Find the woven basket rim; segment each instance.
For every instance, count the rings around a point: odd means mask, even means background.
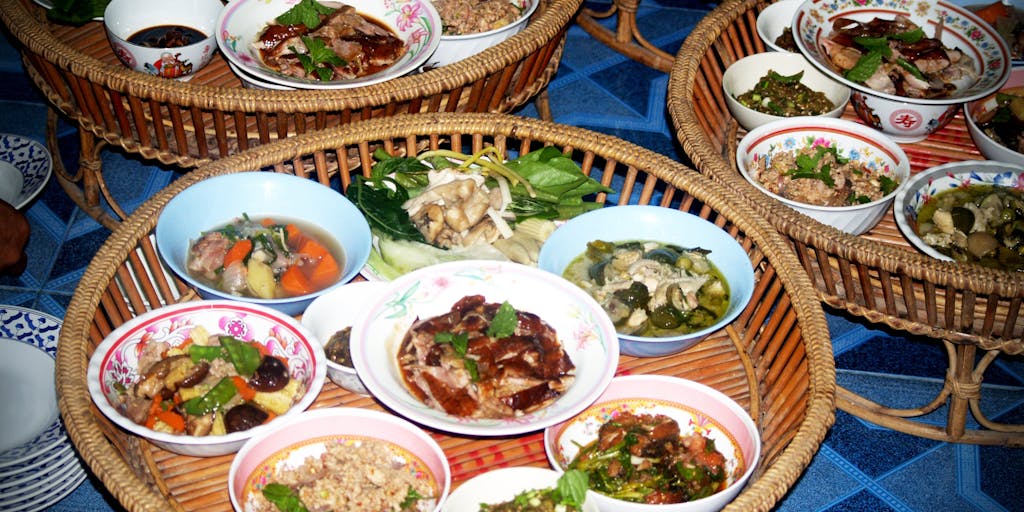
[[[0,17],[11,34],[31,51],[89,81],[132,96],[174,98],[180,105],[227,110],[259,110],[263,104],[273,106],[273,110],[289,110],[281,106],[291,105],[293,110],[302,111],[312,103],[322,110],[337,110],[389,104],[436,94],[478,80],[526,57],[550,41],[569,24],[583,0],[551,0],[521,32],[502,42],[462,61],[428,71],[358,88],[331,90],[301,90],[289,91],[218,87],[199,83],[174,81],[131,71],[124,67],[105,63],[81,53],[53,36],[39,17],[46,18],[42,11],[29,12],[24,4],[34,0],[0,0]]]
[[[751,201],[767,212],[765,216],[786,236],[813,247],[818,247],[854,261],[863,261],[892,273],[928,280],[937,284],[962,289],[969,288],[982,293],[998,293],[1005,296],[1024,295],[1024,274],[939,260],[914,251],[909,251],[849,234],[811,219],[780,203],[758,199]],[[677,131],[677,136],[697,168],[728,184],[746,198],[763,198],[754,187],[745,181],[728,161],[713,150],[714,146],[700,126],[692,100],[696,78],[700,72],[700,62],[730,24],[764,2],[764,0],[729,0],[716,8],[697,25],[681,46],[671,70],[668,89],[668,109]]]
[[[136,244],[154,229],[159,213],[174,194],[191,184],[211,176],[237,172],[249,172],[308,153],[362,142],[419,135],[492,134],[557,144],[614,158],[623,165],[636,165],[705,202],[745,232],[778,270],[776,274],[789,294],[803,333],[809,374],[806,414],[795,434],[769,468],[728,506],[728,510],[768,510],[779,500],[807,467],[834,421],[835,371],[827,323],[809,280],[786,241],[750,207],[706,177],[669,158],[620,139],[579,128],[505,114],[437,113],[396,116],[369,120],[280,140],[208,164],[178,179],[141,205],[103,244],[81,278],[84,283],[109,283]],[[99,287],[79,287],[72,298],[65,321],[57,358],[57,379],[59,402],[69,435],[90,467],[125,506],[132,510],[165,509],[175,505],[138,478],[102,434],[84,385],[90,325],[104,293]]]

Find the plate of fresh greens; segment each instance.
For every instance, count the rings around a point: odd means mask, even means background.
[[[596,194],[614,192],[610,188],[584,174],[577,163],[554,147],[545,147],[505,160],[496,148],[489,147],[473,154],[441,149],[422,152],[413,157],[395,157],[380,149],[374,154],[376,160],[369,177],[357,176],[345,194],[365,214],[373,235],[373,249],[362,274],[368,280],[389,280],[432,264],[470,259],[508,261],[535,266],[540,247],[560,222],[603,205],[592,200]]]

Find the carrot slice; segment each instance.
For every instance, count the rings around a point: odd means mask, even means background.
[[[301,246],[305,239],[304,235],[297,225],[290,223],[285,225],[285,227],[288,244],[292,250]]]
[[[325,247],[313,240],[307,239],[303,245],[299,252],[307,255],[316,262],[307,270],[310,283],[314,288],[319,289],[327,287],[337,281],[340,276],[341,272],[337,261]]]
[[[168,425],[176,432],[183,432],[185,429],[185,420],[181,415],[173,411],[165,411],[161,410],[156,413],[156,419]]]
[[[251,240],[245,239],[241,239],[232,246],[227,252],[224,259],[223,266],[226,268],[233,263],[237,261],[243,261],[246,256],[251,252],[253,245]]]
[[[999,1],[997,1],[974,12],[984,20],[991,25],[994,25],[998,19],[1010,16],[1011,13],[1009,7]]]
[[[245,400],[248,401],[252,400],[255,396],[256,391],[248,385],[244,378],[236,375],[232,377],[232,381],[238,391],[240,397]]]
[[[264,227],[268,227],[277,223],[271,218],[265,218],[261,220],[261,225]]]
[[[290,267],[281,275],[280,284],[283,290],[291,296],[297,296],[312,293],[313,289],[311,284],[306,276],[296,264]]]

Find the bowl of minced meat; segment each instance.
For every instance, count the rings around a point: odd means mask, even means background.
[[[748,182],[765,194],[818,221],[854,235],[858,235],[873,228],[889,209],[896,195],[905,186],[910,174],[909,159],[900,146],[880,132],[855,122],[827,117],[797,117],[771,122],[752,130],[742,138],[737,148],[736,161],[739,171]]]
[[[234,510],[246,512],[277,512],[281,510],[438,512],[450,491],[451,473],[444,452],[429,434],[406,420],[384,412],[350,407],[328,407],[304,412],[273,430],[252,438],[236,454],[229,471],[229,493]]]
[[[439,67],[457,62],[477,54],[510,38],[521,31],[526,27],[540,0],[434,0],[433,3],[439,14],[442,21],[442,32],[440,44],[428,63],[428,67]]]

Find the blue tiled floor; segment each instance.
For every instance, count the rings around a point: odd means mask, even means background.
[[[776,509],[782,511],[1024,511],[1024,496],[1019,486],[1024,480],[1024,450],[951,444],[917,438],[877,426],[840,411],[835,425],[808,469]],[[609,133],[686,162],[665,111],[667,75],[644,67],[612,51],[573,26],[570,31],[562,66],[549,88],[555,121]],[[54,180],[26,212],[32,225],[29,268],[20,278],[0,277],[0,303],[27,306],[61,317],[84,269],[109,232],[74,207]],[[945,354],[938,343],[878,330],[830,312],[839,384],[887,405],[915,406],[930,400],[942,384],[939,378],[946,367]],[[39,96],[23,75],[19,58],[9,45],[0,43],[0,132],[20,134],[43,141],[46,110]],[[639,23],[647,39],[673,54],[689,32],[713,5],[695,0],[643,0],[639,10]],[[103,158],[115,196],[130,210],[176,177],[175,171],[144,165],[132,157],[108,150]],[[1024,358],[1000,358],[987,373],[985,382],[986,412],[992,419],[1024,424]],[[50,510],[72,512],[121,510],[115,501],[96,490],[103,485],[90,480]],[[60,130],[64,163],[74,167],[75,131],[63,123]],[[943,423],[945,408],[926,418],[937,425]],[[535,108],[527,105],[518,114],[536,117]]]

